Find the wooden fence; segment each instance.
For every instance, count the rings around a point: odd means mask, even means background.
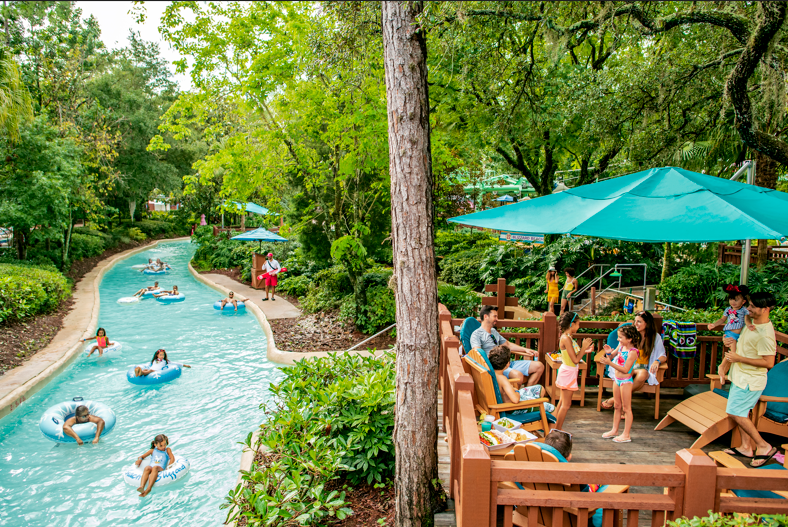
[[[725,263],[730,263],[736,265],[741,265],[743,247],[738,245],[731,246],[720,244],[718,246],[718,265]],[[788,259],[788,248],[784,247],[769,246],[767,250],[767,257],[768,261],[780,261]],[[751,250],[751,265],[757,264],[757,244],[753,244]]]
[[[534,520],[539,509],[553,509],[553,526],[565,526],[565,508],[573,508],[580,526],[587,525],[590,511],[603,509],[603,526],[618,526],[626,510],[627,526],[638,525],[638,511],[651,511],[651,526],[664,525],[665,520],[707,515],[709,511],[724,512],[788,514],[788,500],[744,499],[722,495],[720,490],[729,488],[760,490],[788,491],[788,472],[720,468],[700,450],[682,450],[677,452],[674,466],[652,465],[562,464],[491,460],[489,454],[479,440],[476,416],[474,408],[475,390],[473,381],[459,353],[460,342],[453,328],[463,319],[453,319],[445,306],[440,306],[439,325],[441,343],[439,381],[443,396],[443,428],[447,435],[450,453],[449,493],[455,503],[458,527],[496,526],[498,514],[502,510],[504,526],[511,526],[513,507],[522,506]],[[534,342],[541,352],[555,346],[557,334],[554,315],[547,313],[541,321],[501,321],[504,327],[537,328],[537,333],[502,333],[508,337],[523,343]],[[568,492],[563,490],[563,484],[590,484],[627,485],[638,487],[663,487],[664,492],[614,494]],[[674,365],[674,380],[702,382],[696,373],[693,368]],[[514,490],[499,488],[499,482],[527,482],[542,490]],[[698,358],[698,370],[705,370],[719,355],[712,346],[706,360]],[[605,330],[614,328],[618,323],[588,322],[586,326]],[[780,343],[788,344],[788,335],[781,334]],[[606,331],[598,333],[598,341],[607,336]],[[788,354],[784,345],[779,353]]]

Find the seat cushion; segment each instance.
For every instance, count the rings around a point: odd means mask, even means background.
[[[540,412],[536,411],[524,413],[507,412],[501,413],[501,417],[507,417],[511,419],[514,419],[524,424],[532,423],[541,420]],[[549,423],[556,423],[556,418],[549,412],[545,412],[547,419]]]
[[[468,353],[472,349],[470,343],[470,339],[473,332],[481,326],[480,322],[476,318],[468,317],[463,323],[460,329],[460,338],[463,348],[463,353]]]
[[[762,395],[776,397],[788,397],[788,361],[784,361],[777,364],[768,372],[767,383]],[[775,415],[779,415],[788,416],[788,403],[778,402],[767,402],[767,414],[771,412]],[[787,418],[777,422],[786,422]]]

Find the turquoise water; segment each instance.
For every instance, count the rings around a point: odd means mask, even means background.
[[[124,344],[120,354],[99,359],[81,354],[70,367],[0,422],[0,526],[116,526],[120,525],[183,526],[220,525],[226,514],[218,508],[237,479],[243,440],[264,418],[258,404],[264,401],[269,383],[278,379],[281,372],[265,360],[265,336],[253,314],[221,314],[211,306],[221,295],[193,279],[186,266],[195,248],[189,242],[168,242],[119,262],[106,274],[100,286],[101,304],[99,322],[110,338]],[[113,431],[97,445],[57,445],[42,436],[38,419],[47,408],[77,396],[105,403],[116,412],[118,422]],[[192,468],[186,479],[155,489],[144,499],[121,479],[121,471],[149,448],[154,435],[167,434],[174,454],[189,458]],[[191,365],[178,380],[150,387],[132,386],[125,378],[128,367],[151,359],[156,349],[165,348],[170,359]],[[116,303],[118,298],[128,296],[157,279],[167,288],[176,283],[187,298],[184,302],[166,305],[150,298],[129,306]],[[175,269],[166,276],[146,276],[130,267],[147,261],[150,256],[170,263]]]

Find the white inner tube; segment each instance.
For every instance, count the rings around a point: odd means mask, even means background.
[[[120,304],[132,304],[140,302],[140,298],[135,296],[131,296],[133,297],[124,297],[121,298],[116,301]]]
[[[103,356],[110,352],[119,352],[122,348],[122,343],[115,341],[110,341],[108,347],[104,348]],[[96,345],[95,341],[89,341],[85,349],[85,353],[90,353],[91,348]],[[98,349],[94,353],[95,356],[98,356]]]
[[[176,455],[174,463],[165,470],[160,471],[155,482],[155,486],[161,486],[169,484],[184,478],[190,469],[190,463],[186,458]],[[124,481],[131,486],[138,487],[142,485],[141,478],[145,468],[151,464],[151,456],[147,456],[141,463],[139,467],[133,464],[122,471]]]

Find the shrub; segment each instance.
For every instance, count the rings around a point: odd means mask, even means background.
[[[77,233],[72,233],[71,244],[68,258],[72,261],[97,256],[103,253],[105,249],[104,241],[102,237]]]
[[[387,354],[380,358],[338,355],[320,359],[308,359],[282,370],[285,377],[279,384],[270,386],[271,398],[263,404],[267,417],[261,426],[259,444],[267,449],[266,454],[257,460],[236,488],[230,491],[222,508],[229,508],[228,521],[244,516],[250,525],[267,525],[277,527],[295,524],[326,525],[333,516],[340,520],[353,512],[346,507],[344,493],[326,492],[323,487],[328,480],[344,476],[352,483],[382,481],[392,477],[394,466],[394,447],[392,437],[394,422],[395,386],[394,356]]]
[[[356,319],[356,325],[358,329],[367,334],[372,334],[395,322],[396,318],[396,307],[394,293],[386,286],[375,286],[367,290],[366,295],[367,303],[357,310]]]
[[[149,237],[166,236],[174,235],[174,227],[170,222],[166,221],[148,219],[146,220],[137,221],[133,223],[133,227],[139,230]]]
[[[439,231],[435,233],[435,254],[439,257],[443,257],[467,250],[481,250],[487,247],[497,245],[500,243],[497,237],[492,235],[488,232],[484,231],[470,230],[472,231]]]
[[[306,275],[296,276],[291,276],[285,275],[281,282],[279,282],[278,289],[283,293],[297,297],[304,296],[310,288],[313,282]]]
[[[9,320],[18,320],[26,317],[49,312],[57,308],[61,301],[70,296],[70,287],[66,278],[52,267],[40,268],[22,264],[0,264],[0,324]]]
[[[748,516],[736,515],[730,516],[710,512],[710,516],[702,518],[695,517],[691,519],[685,517],[678,520],[666,522],[669,527],[753,527],[758,526],[771,527],[775,527],[788,525],[788,515],[754,515]]]
[[[147,236],[138,228],[134,227],[135,228],[129,228],[127,232],[128,237],[136,241],[140,242],[146,240]]]
[[[446,257],[438,264],[441,270],[440,275],[441,280],[448,283],[460,286],[467,286],[473,289],[479,289],[483,284],[481,277],[480,269],[484,256],[484,252],[479,250],[466,250]]]
[[[468,287],[460,287],[447,284],[440,284],[438,287],[438,299],[451,313],[453,317],[459,318],[476,317],[481,306],[481,298]]]
[[[353,292],[349,277],[342,267],[338,266],[334,266],[318,272],[314,277],[312,281],[313,285],[301,302],[301,306],[304,311],[308,313],[312,313],[324,310],[334,309],[340,306],[347,295]]]

